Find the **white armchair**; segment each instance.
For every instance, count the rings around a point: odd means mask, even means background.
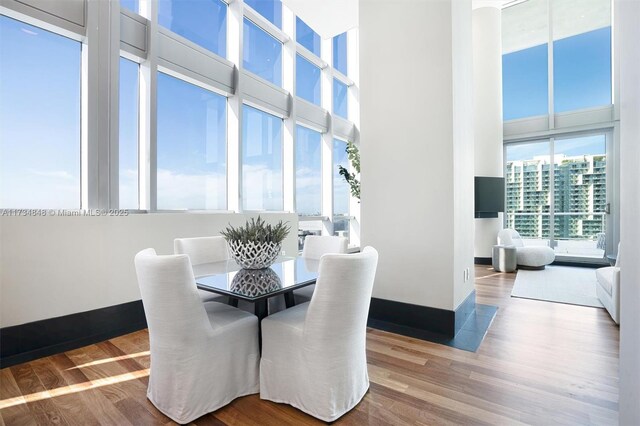
[[[607,310],[616,324],[619,324],[620,296],[620,245],[618,245],[618,251],[615,266],[600,268],[596,270],[597,285],[596,288],[597,295],[601,302]]]
[[[498,233],[497,242],[499,246],[511,246],[516,248],[517,267],[523,267],[523,269],[544,269],[546,265],[551,264],[555,259],[555,253],[553,249],[547,246],[525,246],[519,233],[513,229],[503,229]]]
[[[135,258],[136,271],[149,331],[151,359],[151,367],[147,397],[160,411],[176,422],[183,424],[188,423],[227,404],[238,397],[259,392],[259,373],[258,320],[255,316],[224,304],[213,302],[202,303],[198,294],[189,258],[185,255],[157,256],[155,250],[147,249],[138,253]]]
[[[226,240],[220,236],[214,236],[210,237],[178,238],[174,239],[174,254],[185,254],[189,256],[192,266],[200,265],[206,263],[225,261],[230,258],[228,246]],[[203,302],[214,301],[224,302],[227,298],[210,292],[198,289],[199,296]]]
[[[316,236],[310,235],[305,238],[302,255],[306,259],[317,261],[325,254],[331,253],[338,254],[342,254],[347,253],[348,246],[348,242],[347,238],[336,236]],[[310,301],[316,285],[310,285],[298,290],[294,291],[295,302],[298,304]]]
[[[367,246],[360,254],[327,254],[321,258],[316,289],[310,302],[299,305],[265,318],[262,322],[262,333],[263,341],[260,377],[261,398],[276,402],[289,404],[319,419],[329,422],[336,420],[360,402],[369,387],[366,356],[366,324],[378,257],[377,250]]]

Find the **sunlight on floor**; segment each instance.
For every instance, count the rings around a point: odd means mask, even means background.
[[[44,391],[22,396],[0,400],[0,410],[14,406],[33,402],[74,393],[93,389],[145,377],[149,375],[149,369],[143,369],[114,376],[102,378],[85,382],[57,388],[50,390]]]
[[[80,365],[66,369],[68,370],[77,369],[92,366],[108,363],[116,361],[135,358],[145,356],[150,356],[150,351],[141,352],[128,355],[124,355],[96,361],[91,362]]]

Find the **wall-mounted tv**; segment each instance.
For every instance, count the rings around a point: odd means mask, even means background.
[[[498,218],[498,212],[504,212],[505,194],[505,187],[504,178],[500,177],[487,177],[475,176],[475,218]]]

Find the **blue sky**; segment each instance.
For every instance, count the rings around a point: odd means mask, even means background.
[[[0,15],[0,206],[4,208],[80,208],[80,99],[81,47],[80,43]]]
[[[607,27],[563,39],[554,41],[554,105],[556,113],[579,109],[606,105],[611,103],[611,28]],[[548,114],[547,44],[543,44],[519,51],[503,55],[503,117],[507,120]]]
[[[555,145],[555,156],[563,155],[568,156],[591,155],[606,154],[606,139],[604,134],[600,134],[564,139],[557,139],[554,141]],[[540,156],[550,156],[550,145],[549,141],[507,145],[506,161],[527,160]]]

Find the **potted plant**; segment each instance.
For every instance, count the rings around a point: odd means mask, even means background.
[[[290,227],[281,221],[275,225],[267,224],[259,215],[257,219],[253,218],[244,225],[236,228],[230,225],[220,233],[228,242],[232,258],[243,268],[248,269],[259,269],[268,268],[275,260],[281,250],[282,242],[290,232]]]
[[[353,168],[355,172],[350,174],[349,170],[341,165],[338,165],[339,173],[345,180],[349,184],[351,195],[360,201],[360,189],[361,185],[357,176],[360,172],[360,155],[358,147],[352,142],[347,142],[346,152]]]

